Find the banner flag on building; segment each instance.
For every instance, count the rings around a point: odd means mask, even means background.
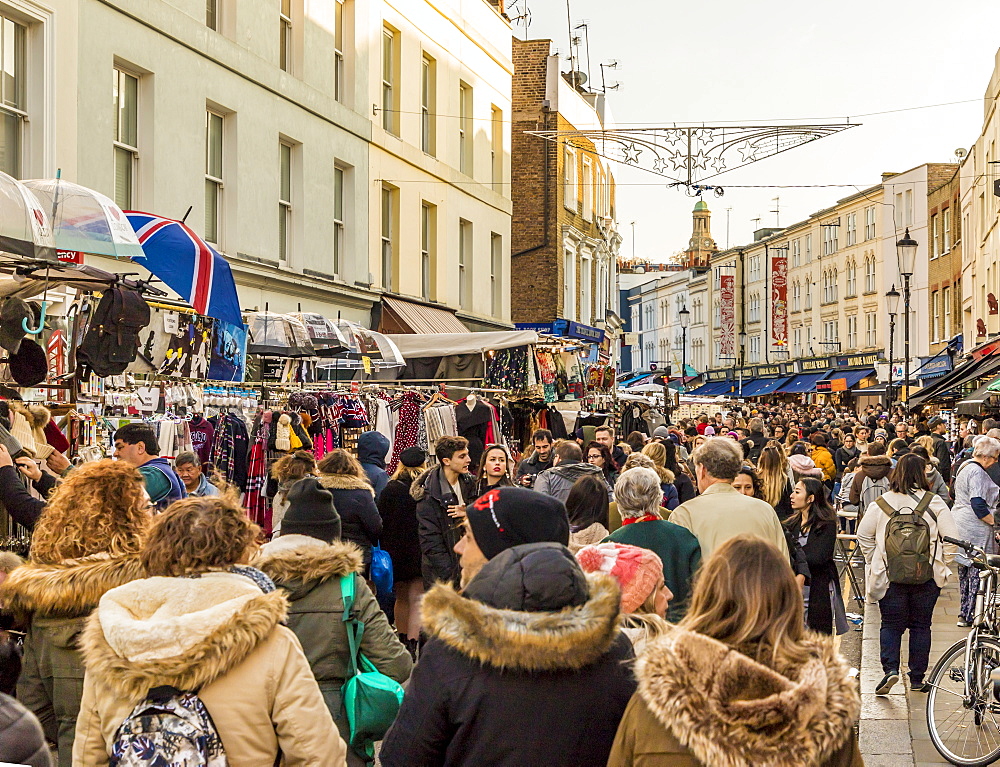
[[[788,344],[787,278],[787,250],[782,250],[772,251],[771,260],[771,325],[772,329],[771,338],[773,346],[786,348]]]
[[[720,275],[721,308],[720,306],[721,324],[720,354],[724,357],[735,357],[735,349],[735,275]]]

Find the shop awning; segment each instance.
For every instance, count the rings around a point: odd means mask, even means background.
[[[730,380],[707,382],[700,387],[685,393],[690,395],[705,396],[716,396],[731,393],[734,386],[734,382]]]
[[[408,334],[469,333],[468,328],[450,311],[417,303],[410,302],[387,296],[382,297],[382,313],[379,330],[388,334]]]
[[[817,382],[830,377],[830,371],[822,371],[824,372],[803,374],[798,375],[778,390],[778,393],[795,394],[805,393],[814,391]]]
[[[1000,373],[1000,353],[975,360],[970,360],[957,367],[950,373],[934,381],[924,389],[912,395],[909,399],[909,407],[916,407],[940,399],[959,399],[967,392],[969,382]]]
[[[842,378],[846,379],[846,385],[848,389],[854,388],[859,383],[866,378],[875,374],[875,369],[864,369],[862,370],[852,370],[831,374],[831,378]]]
[[[743,382],[742,396],[761,396],[773,393],[790,380],[789,376],[788,377],[775,378],[755,379]]]
[[[626,387],[646,381],[657,374],[654,372],[646,372],[631,377],[619,382],[618,387]]]
[[[387,334],[387,338],[394,342],[404,359],[482,353],[488,351],[537,344],[540,338],[535,331],[502,331],[473,333],[467,330],[461,333],[408,334]]]
[[[958,415],[964,415],[977,416],[983,414],[985,408],[989,403],[990,399],[1000,397],[1000,377],[992,380],[980,388],[975,392],[957,403],[956,410]]]

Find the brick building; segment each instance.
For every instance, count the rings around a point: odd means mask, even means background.
[[[962,332],[962,254],[960,220],[960,192],[959,165],[954,163],[928,165],[928,267],[929,299],[928,314],[930,354],[934,355],[944,350],[951,339]]]
[[[615,331],[617,324],[615,284],[617,255],[621,240],[616,228],[614,177],[607,160],[597,154],[595,145],[584,136],[561,133],[557,142],[524,133],[535,130],[572,132],[602,130],[611,123],[603,94],[572,86],[560,69],[560,57],[551,53],[551,40],[513,40],[514,65],[512,146],[511,317],[515,323],[543,323],[566,319]]]

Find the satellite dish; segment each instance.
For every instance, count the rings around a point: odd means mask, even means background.
[[[645,269],[644,266],[640,265],[636,265],[633,269],[633,273],[641,275],[645,273]]]
[[[577,87],[583,87],[588,79],[587,75],[583,72],[579,70],[569,73],[569,77],[572,83]]]
[[[959,147],[954,152],[955,157],[960,160],[967,156],[968,152],[965,148]]]

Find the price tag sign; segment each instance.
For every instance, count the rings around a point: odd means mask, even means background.
[[[356,381],[351,381],[351,391],[355,394],[359,393],[360,389],[360,382]]]
[[[365,374],[371,374],[372,370],[372,362],[370,357],[366,356],[362,356],[362,361]]]

